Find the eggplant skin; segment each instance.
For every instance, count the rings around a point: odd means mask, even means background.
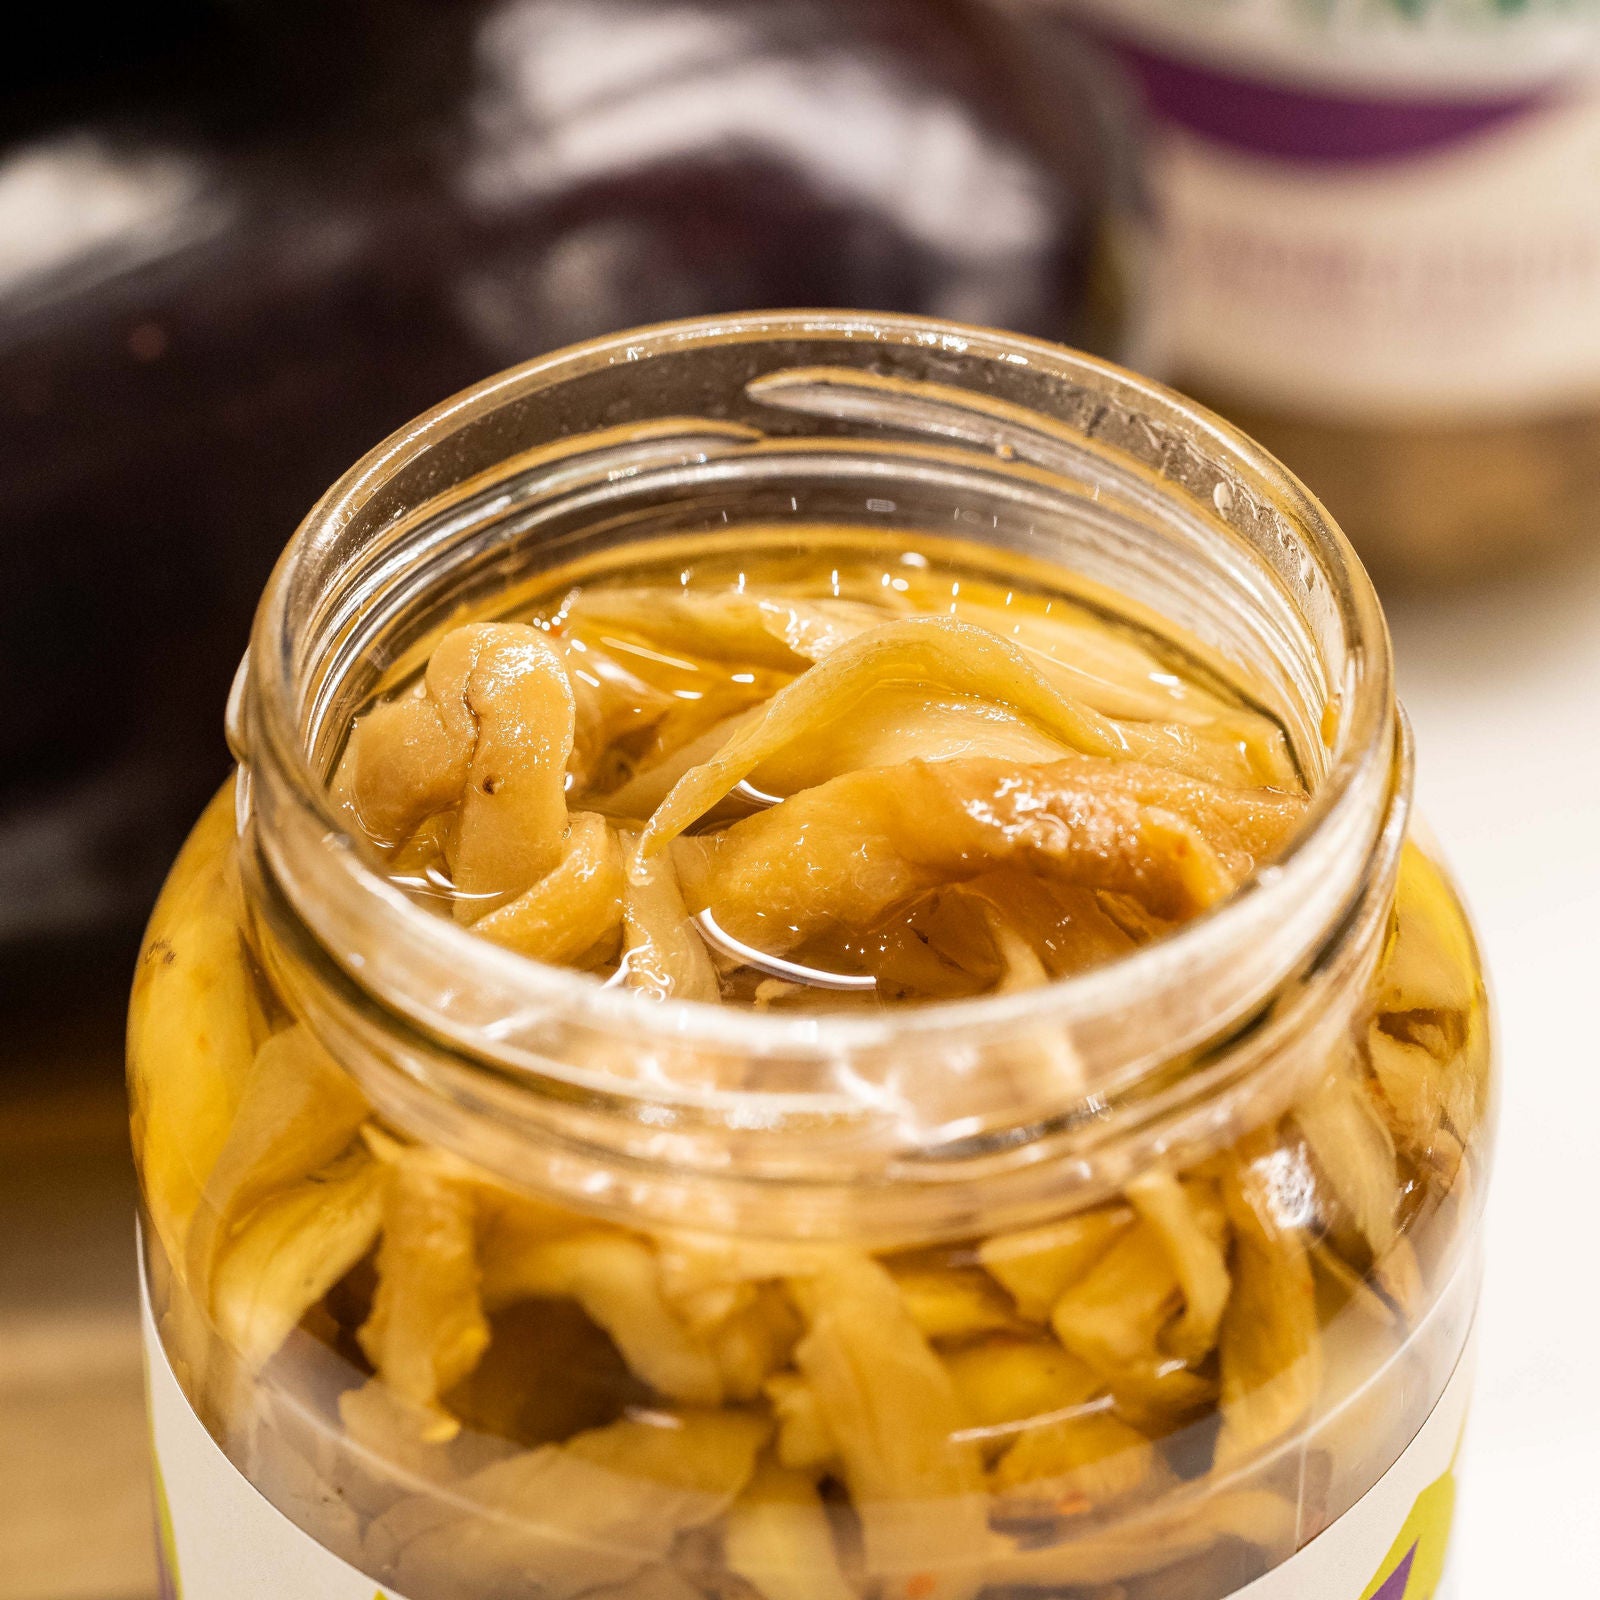
[[[969,0],[686,0],[671,7],[669,50],[656,0],[427,3],[423,0],[164,0],[94,21],[42,12],[43,49],[10,54],[0,131],[0,229],[25,247],[0,280],[0,543],[0,946],[102,929],[132,936],[190,822],[227,770],[221,716],[260,588],[284,542],[329,482],[407,419],[494,370],[579,339],[672,317],[810,304],[952,315],[1125,356],[1135,300],[1105,278],[1111,217],[1130,208],[1112,98],[1050,29],[1026,50]],[[965,152],[946,207],[915,203],[950,148]],[[1062,114],[1057,87],[1068,70],[1083,82]],[[575,163],[557,155],[585,141],[604,156]]]

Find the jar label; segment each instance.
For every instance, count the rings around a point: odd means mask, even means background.
[[[1595,0],[1437,0],[1424,6],[1387,0],[1361,5],[1313,5],[1277,0],[1064,0],[1126,62],[1153,116],[1151,188],[1164,239],[1158,268],[1157,335],[1180,382],[1217,401],[1282,410],[1309,422],[1504,420],[1600,405],[1600,4]]]
[[[147,1301],[142,1295],[162,1600],[401,1600],[319,1543],[260,1495],[220,1449],[187,1401],[163,1349]],[[1453,1470],[1465,1422],[1471,1383],[1470,1343],[1434,1410],[1412,1442],[1378,1483],[1352,1508],[1287,1561],[1237,1593],[1235,1600],[1429,1600],[1436,1592],[1451,1524],[1455,1493]]]
[[[1240,82],[1234,90],[1184,65],[1145,61],[1145,78],[1160,119],[1152,177],[1163,229],[1161,312],[1174,368],[1182,381],[1220,399],[1278,408],[1312,420],[1462,420],[1532,414],[1600,403],[1600,84],[1587,77],[1504,99],[1431,101],[1344,99]]]
[[[1455,1471],[1465,1430],[1473,1380],[1475,1345],[1471,1335],[1441,1396],[1417,1435],[1378,1482],[1354,1505],[1284,1563],[1236,1593],[1234,1600],[1429,1600],[1439,1594],[1457,1497]]]

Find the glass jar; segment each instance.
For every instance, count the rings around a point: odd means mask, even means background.
[[[134,987],[129,1042],[164,1557],[183,1594],[426,1599],[512,1595],[792,1600],[1212,1596],[1428,1596],[1442,1566],[1465,1403],[1492,1109],[1487,1008],[1473,935],[1431,846],[1410,821],[1410,753],[1376,597],[1342,537],[1292,477],[1231,427],[1156,385],[1066,349],[1004,334],[879,315],[792,312],[667,325],[572,348],[469,389],[379,446],[331,489],[297,532],[268,586],[228,715],[238,771],[201,819],[154,913]],[[501,950],[405,898],[347,840],[325,785],[353,713],[453,615],[510,610],[539,573],[586,555],[713,534],[734,545],[752,525],[790,527],[798,550],[824,525],[918,534],[955,527],[1002,559],[1045,563],[1192,640],[1280,718],[1313,796],[1288,851],[1216,910],[1125,957],[1043,988],[871,1013],[785,1014],[650,1000]]]

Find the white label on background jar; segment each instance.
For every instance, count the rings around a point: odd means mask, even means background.
[[[1600,89],[1569,86],[1496,116],[1489,107],[1478,129],[1418,151],[1313,160],[1234,146],[1170,121],[1156,140],[1155,192],[1165,234],[1163,281],[1168,340],[1183,381],[1232,398],[1317,418],[1348,420],[1501,417],[1600,403]]]
[[[327,1550],[261,1496],[216,1444],[186,1400],[162,1347],[144,1297],[144,1333],[164,1600],[401,1600]],[[1464,1428],[1471,1381],[1470,1345],[1428,1421],[1383,1478],[1351,1509],[1289,1560],[1238,1593],[1237,1600],[1430,1600],[1441,1564],[1454,1504],[1453,1466]]]
[[[1151,114],[1151,191],[1163,234],[1155,302],[1159,341],[1180,381],[1217,399],[1334,423],[1506,420],[1600,406],[1600,0],[1428,0],[1203,0],[1045,0],[1069,7],[1123,59]]]
[[[1258,75],[1283,84],[1408,95],[1429,90],[1461,95],[1543,84],[1600,55],[1600,0],[1405,0],[1043,0],[1048,4],[1063,4],[1095,25],[1176,58]]]

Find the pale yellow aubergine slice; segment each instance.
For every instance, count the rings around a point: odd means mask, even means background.
[[[130,1003],[127,1033],[133,1144],[140,1168],[144,1196],[158,1242],[180,1276],[186,1271],[188,1232],[204,1188],[225,1145],[265,1026],[245,948],[234,850],[235,836],[234,786],[231,778],[211,801],[177,859],[152,914],[138,960]]]
[[[454,809],[455,820],[446,844],[450,874],[461,895],[457,914],[467,921],[527,889],[558,862],[567,824],[566,778],[575,732],[574,697],[560,653],[539,629],[524,624],[470,624],[451,631],[439,642],[418,685],[376,706],[357,721],[333,786],[367,833],[383,845],[398,845],[439,810]]]
[[[1068,748],[1099,755],[1126,755],[1126,746],[1109,721],[1061,696],[1017,649],[984,630],[948,618],[921,617],[880,624],[841,645],[771,699],[759,719],[737,734],[712,760],[684,775],[650,819],[642,846],[647,854],[658,852],[774,755],[845,713],[882,684],[903,683],[929,694],[939,691],[991,701],[1018,712]]]
[[[685,839],[675,855],[691,910],[709,909],[722,931],[765,952],[780,955],[831,929],[870,927],[891,907],[937,885],[975,877],[1002,865],[1017,865],[1061,884],[1127,893],[1159,916],[1188,917],[1221,899],[1291,828],[1302,808],[1284,797],[1220,789],[1156,769],[1081,757],[1032,768],[985,761],[926,763],[849,773],[712,835]]]
[[[372,1525],[365,1542],[366,1559],[401,1592],[466,1599],[488,1593],[535,1593],[543,1600],[568,1600],[608,1584],[619,1585],[666,1561],[680,1533],[710,1524],[730,1506],[749,1482],[771,1424],[747,1411],[682,1411],[625,1419],[493,1464],[454,1485],[449,1495],[421,1495],[402,1500]]]

